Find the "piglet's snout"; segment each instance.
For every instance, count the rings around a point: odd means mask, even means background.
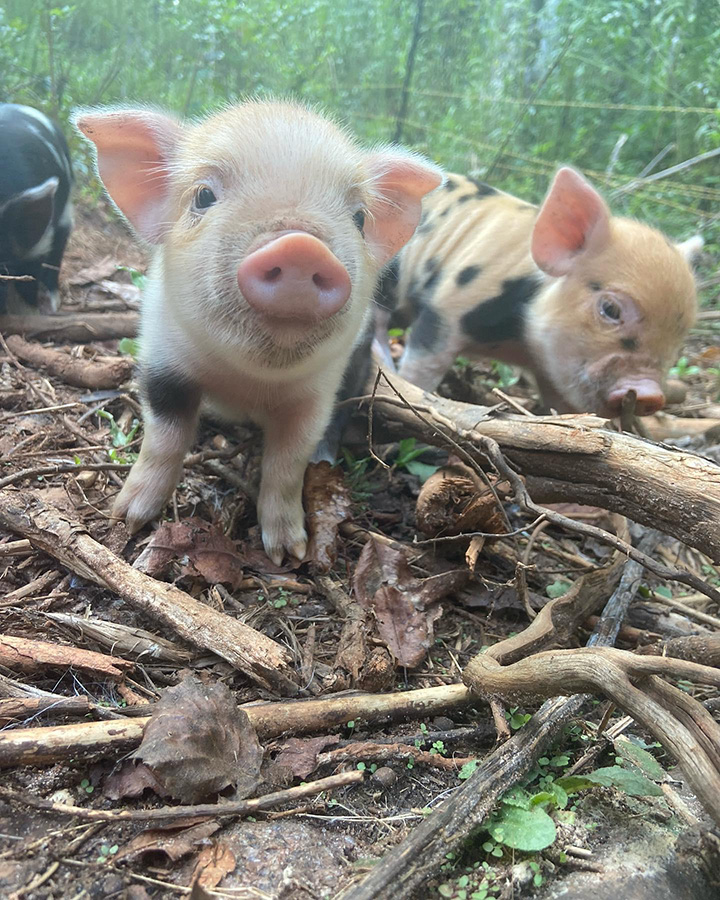
[[[635,411],[637,415],[650,415],[662,409],[665,404],[665,398],[662,390],[658,382],[650,378],[642,378],[638,379],[631,379],[618,383],[607,396],[607,403],[612,415],[620,415],[624,398],[633,390],[636,396]]]
[[[238,285],[249,305],[258,312],[272,318],[291,319],[326,319],[337,313],[348,301],[351,291],[351,283],[347,270],[322,241],[306,233],[294,232],[278,238],[250,254],[240,265],[237,272]]]

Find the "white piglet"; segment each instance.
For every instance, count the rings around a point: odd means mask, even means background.
[[[355,344],[367,328],[377,271],[411,238],[421,214],[421,198],[441,182],[440,172],[423,158],[393,147],[364,151],[340,127],[304,106],[289,102],[248,101],[190,125],[148,108],[80,111],[75,125],[96,146],[98,171],[112,200],[143,240],[158,246],[150,269],[142,312],[140,361],[144,400],[144,437],[141,452],[115,504],[114,515],[125,516],[132,531],[160,514],[180,478],[184,456],[193,441],[201,398],[230,415],[249,417],[263,427],[264,445],[258,513],[266,553],[278,564],[286,553],[303,559],[307,542],[302,504],[303,473],[329,422],[338,388]]]

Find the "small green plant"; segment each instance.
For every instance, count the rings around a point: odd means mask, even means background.
[[[567,593],[572,586],[571,582],[570,582],[565,579],[558,579],[545,587],[546,593],[552,600],[562,596]]]
[[[103,844],[100,848],[97,860],[98,863],[106,863],[118,852],[119,848],[118,844],[110,845]]]
[[[491,364],[491,372],[496,378],[500,388],[505,389],[513,386],[519,381],[520,375],[518,371],[512,366],[497,360],[493,360]]]
[[[388,330],[388,336],[391,338],[399,338],[405,336],[406,329],[400,328],[392,328]]]
[[[368,476],[368,471],[372,461],[371,457],[356,458],[348,449],[342,447],[342,454],[347,474],[347,481],[355,501],[359,503],[366,502],[372,494],[371,487]]]
[[[675,366],[671,367],[669,371],[669,376],[672,378],[677,378],[681,379],[694,376],[699,374],[701,370],[697,365],[690,365],[688,357],[682,355],[678,360]]]
[[[478,764],[478,760],[472,760],[464,764],[461,768],[458,774],[458,778],[461,780],[465,780],[469,778],[473,775],[477,768]]]
[[[123,432],[111,413],[105,410],[98,410],[98,416],[108,421],[110,430],[110,435],[113,448],[107,453],[112,461],[122,463],[135,462],[139,454],[132,452],[121,454],[117,452],[118,449],[126,447],[134,438],[139,428],[140,422],[134,419],[130,429],[127,434]]]
[[[94,788],[88,779],[83,779],[80,783],[80,787],[85,793],[90,794],[94,793]]]
[[[132,282],[134,286],[141,290],[144,290],[147,279],[145,275],[132,267],[122,266],[118,266],[116,271],[123,271],[129,273]]]
[[[132,356],[136,360],[139,353],[139,343],[137,339],[129,338],[125,337],[120,340],[118,344],[118,349],[121,353]]]
[[[517,730],[526,724],[531,719],[531,714],[518,712],[518,707],[510,708],[506,714],[506,716],[512,729]]]
[[[435,472],[438,470],[438,466],[431,465],[426,463],[421,462],[417,459],[430,448],[424,445],[417,445],[415,438],[407,438],[399,441],[398,452],[394,464],[394,468],[405,469],[412,474],[418,476],[423,483]]]

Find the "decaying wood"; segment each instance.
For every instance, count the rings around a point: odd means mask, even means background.
[[[22,535],[78,575],[115,592],[148,615],[161,622],[191,644],[212,651],[265,687],[292,696],[298,688],[289,653],[286,649],[260,632],[200,602],[172,585],[160,582],[136,570],[90,536],[81,524],[68,518],[38,498],[6,490],[0,492],[0,521],[7,529]]]
[[[71,356],[67,353],[35,342],[30,342],[18,335],[9,335],[6,339],[7,346],[18,359],[34,368],[43,369],[67,384],[89,390],[113,389],[118,387],[131,377],[134,366],[132,359],[125,357],[115,357],[99,361],[93,361]]]
[[[293,802],[327,791],[363,781],[363,773],[356,770],[335,775],[248,800],[146,809],[124,809],[100,810],[57,803],[27,794],[0,788],[0,797],[63,815],[74,816],[91,822],[118,821],[141,821],[174,820],[189,817],[210,816],[216,818],[231,816],[236,817],[248,815],[286,803]]]
[[[48,667],[73,668],[118,680],[122,678],[126,672],[134,667],[133,663],[122,659],[66,645],[34,640],[6,635],[0,635],[0,665],[12,671],[34,672]]]
[[[95,341],[103,341],[136,336],[140,317],[137,312],[118,313],[98,312],[84,312],[69,314],[22,316],[20,315],[0,315],[0,335],[19,335],[37,340],[49,340],[59,343],[85,343]]]
[[[33,552],[34,552],[32,546],[29,541],[22,539],[24,540],[12,541],[8,541],[0,544],[0,559],[13,556],[25,556]]]
[[[475,760],[475,757],[445,757],[437,753],[433,753],[407,744],[397,743],[383,744],[367,741],[352,743],[342,747],[319,754],[317,758],[318,766],[326,764],[336,764],[341,762],[365,760],[369,762],[388,761],[395,759],[411,759],[415,762],[432,767],[453,771],[458,771],[465,764]]]
[[[471,449],[484,438],[496,441],[505,458],[527,477],[528,492],[538,502],[572,502],[602,507],[669,534],[707,554],[712,559],[720,562],[720,466],[706,459],[677,449],[659,446],[627,434],[609,431],[605,420],[590,415],[576,416],[491,418],[486,409],[427,393],[399,376],[385,373],[387,378],[379,383],[374,403],[378,426],[395,436],[413,436],[425,442],[447,446],[449,437]],[[422,413],[422,419],[407,406],[407,402]]]
[[[460,683],[441,687],[384,694],[357,694],[338,695],[322,700],[284,701],[242,707],[261,740],[285,734],[321,733],[350,721],[380,723],[408,718],[423,718],[464,706],[473,698],[468,688]],[[39,765],[58,761],[89,752],[124,750],[138,744],[149,718],[145,716],[126,721],[90,722],[50,727],[17,729],[0,733],[0,768],[22,765]]]
[[[96,619],[92,619],[70,614],[52,612],[44,614],[51,620],[77,631],[83,636],[111,649],[117,655],[144,662],[155,661],[167,662],[181,666],[187,664],[195,654],[163,638],[141,629]]]
[[[76,696],[72,697],[44,698],[24,698],[0,699],[0,725],[6,724],[10,721],[22,721],[28,718],[43,713],[84,715],[91,711],[91,704],[88,696]]]
[[[454,459],[431,475],[421,487],[416,504],[416,521],[418,529],[429,538],[444,535],[456,535],[467,532],[504,533],[507,529],[505,518],[497,498],[507,496],[509,484],[493,484],[493,490],[483,481],[473,469],[458,460]],[[497,480],[490,475],[491,481]]]

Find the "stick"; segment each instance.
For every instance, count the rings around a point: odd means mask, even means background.
[[[86,343],[94,341],[104,341],[136,336],[139,323],[139,314],[135,312],[112,314],[105,312],[93,313],[87,312],[76,314],[42,315],[23,316],[19,315],[0,315],[0,333],[7,335],[17,334],[38,340],[49,340],[59,343]]]
[[[12,670],[21,670],[27,672],[42,670],[46,667],[76,668],[83,671],[101,675],[119,681],[127,671],[135,668],[133,663],[119,658],[62,644],[55,644],[18,637],[3,635],[0,638],[0,665]]]
[[[35,368],[46,369],[51,375],[55,376],[67,384],[89,390],[115,389],[130,378],[134,367],[133,361],[127,357],[114,358],[104,362],[95,362],[73,357],[64,352],[29,341],[18,335],[9,335],[6,340],[8,346],[17,358]]]
[[[298,690],[288,650],[258,631],[206,605],[170,584],[160,582],[136,570],[90,536],[80,523],[72,521],[38,498],[0,490],[0,522],[7,528],[22,535],[78,575],[115,592],[137,608],[164,624],[193,645],[212,651],[266,688],[292,695]]]
[[[352,720],[373,723],[408,718],[422,718],[464,706],[474,698],[462,683],[440,687],[384,694],[365,694],[351,693],[322,700],[287,701],[242,707],[262,740],[286,733],[299,734],[317,732],[321,733]],[[49,727],[18,729],[0,733],[0,768],[22,765],[38,765],[55,762],[93,751],[125,750],[139,743],[149,718],[145,716],[126,721],[87,722]]]
[[[91,822],[172,820],[188,817],[210,817],[244,816],[282,804],[297,801],[329,790],[363,782],[363,773],[355,770],[268,794],[258,798],[248,800],[136,810],[123,809],[101,810],[56,803],[5,788],[0,788],[0,795],[6,799],[63,815],[74,816]]]
[[[605,508],[670,535],[698,549],[716,561],[720,560],[720,466],[701,457],[607,429],[605,420],[592,416],[578,416],[489,418],[481,407],[446,399],[424,391],[399,376],[384,373],[388,383],[379,385],[374,407],[384,429],[392,438],[413,436],[437,446],[451,446],[456,453],[459,440],[464,460],[470,454],[486,453],[489,439],[510,464],[527,478],[528,493],[539,501],[580,503]],[[664,578],[675,578],[681,570],[654,566],[648,557],[635,553],[630,555]],[[708,593],[706,584],[696,577],[684,581],[720,602],[720,593]],[[560,524],[558,514],[531,504],[530,510]],[[572,525],[567,517],[561,517],[563,527],[585,530],[587,526]]]

